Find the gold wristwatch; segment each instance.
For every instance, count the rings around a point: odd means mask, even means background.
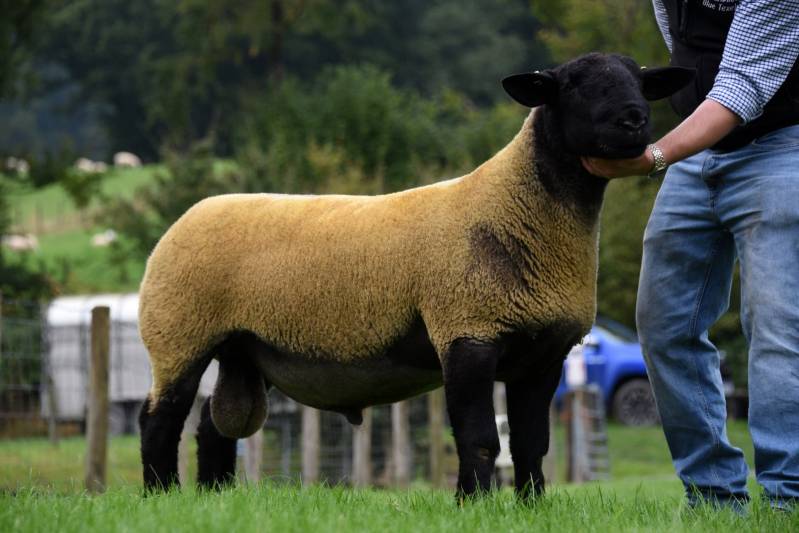
[[[661,149],[657,145],[653,144],[649,144],[647,148],[653,156],[654,161],[654,165],[652,169],[649,174],[650,177],[659,175],[666,169],[668,165]]]

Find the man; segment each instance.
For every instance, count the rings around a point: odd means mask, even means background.
[[[675,65],[697,68],[696,82],[671,98],[673,107],[685,120],[636,159],[616,161],[585,158],[584,165],[591,173],[607,177],[648,174],[669,165],[646,230],[637,309],[638,328],[665,433],[676,469],[692,504],[707,501],[735,506],[747,500],[747,468],[741,451],[730,444],[725,431],[726,411],[717,351],[706,333],[728,306],[734,260],[740,260],[742,289],[741,320],[749,346],[749,425],[754,445],[756,477],[770,503],[783,508],[799,501],[799,62],[799,0],[653,0],[657,20]]]

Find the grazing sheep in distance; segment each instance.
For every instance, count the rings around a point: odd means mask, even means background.
[[[108,170],[107,164],[103,162],[94,161],[85,157],[81,157],[76,161],[74,165],[76,169],[82,172],[89,174],[97,174],[105,172]]]
[[[123,151],[115,153],[113,157],[113,166],[121,168],[138,168],[142,166],[141,158],[132,153]]]
[[[113,229],[108,229],[104,231],[94,234],[91,239],[91,243],[93,247],[105,247],[110,245],[117,240],[118,235]]]
[[[234,479],[235,440],[261,429],[267,412],[266,391],[273,386],[303,404],[342,413],[357,424],[366,406],[398,401],[443,385],[459,458],[458,493],[463,496],[488,489],[499,445],[492,402],[493,382],[505,381],[516,489],[523,498],[543,491],[541,460],[548,447],[548,410],[567,352],[589,329],[595,317],[599,213],[607,180],[586,173],[579,156],[628,157],[642,153],[650,138],[648,99],[665,98],[691,80],[693,73],[679,68],[641,69],[626,56],[589,54],[552,70],[511,76],[502,83],[512,97],[533,110],[509,145],[468,175],[432,185],[380,196],[237,194],[207,198],[188,210],[163,236],[150,257],[140,291],[140,330],[151,359],[154,383],[140,415],[144,480],[147,490],[177,484],[176,446],[203,372],[213,357],[219,360],[219,376],[212,398],[203,406],[198,436],[199,484],[211,487]]]
[[[30,167],[29,163],[25,159],[13,157],[8,157],[5,161],[5,169],[21,174],[26,174],[30,171]]]
[[[17,235],[13,234],[11,235],[3,235],[1,241],[2,245],[13,251],[29,251],[39,249],[39,242],[36,236],[32,234],[22,235]]]

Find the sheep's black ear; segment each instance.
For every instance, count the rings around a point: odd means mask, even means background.
[[[558,90],[558,84],[556,79],[552,73],[548,71],[510,75],[502,80],[503,87],[510,96],[519,103],[528,107],[536,107],[547,103],[551,103],[555,101]]]
[[[696,69],[679,67],[667,67],[647,68],[645,67],[641,69],[642,85],[642,93],[647,100],[657,100],[670,96],[680,90],[693,80],[696,73]]]

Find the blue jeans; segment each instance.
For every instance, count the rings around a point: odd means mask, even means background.
[[[741,318],[744,334],[749,344],[749,426],[754,445],[756,477],[768,497],[775,500],[799,498],[799,126],[792,126],[768,134],[738,150],[726,153],[707,150],[670,167],[660,190],[644,236],[644,250],[637,304],[638,330],[663,426],[676,470],[689,493],[709,499],[747,498],[747,468],[741,450],[730,444],[725,430],[726,408],[719,366],[719,354],[706,332],[728,308],[734,262],[739,259],[741,274]]]

